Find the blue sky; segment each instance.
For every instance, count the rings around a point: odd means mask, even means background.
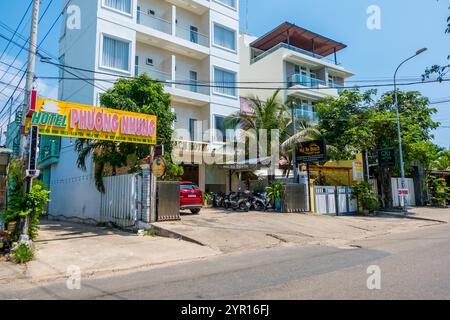
[[[450,63],[445,59],[450,53],[450,35],[444,34],[445,24],[449,11],[449,1],[445,0],[338,0],[248,0],[248,33],[258,36],[266,33],[284,21],[288,21],[348,45],[347,48],[338,53],[338,60],[348,69],[356,74],[353,80],[366,79],[392,78],[396,67],[404,59],[411,55],[419,48],[428,47],[428,51],[402,67],[398,77],[419,77],[428,65]],[[0,1],[0,21],[15,29],[30,0]],[[406,87],[403,89],[418,90],[432,100],[450,97],[450,82],[439,84],[424,84]],[[54,0],[40,26],[39,39],[43,37],[59,13],[62,6],[62,0]],[[381,11],[381,30],[369,30],[365,24],[368,18],[367,9],[370,5],[377,5]],[[60,29],[58,25],[44,42],[44,49],[57,57]],[[433,106],[439,110],[434,119],[450,127],[450,103]],[[450,128],[441,128],[435,132],[436,137],[435,142],[446,147],[450,147]],[[58,83],[50,81],[39,81],[40,91],[46,91],[48,95],[55,95]],[[56,68],[38,63],[37,75],[45,76],[58,74]],[[246,30],[246,0],[241,0],[241,29]],[[2,60],[7,61],[17,54],[18,49],[13,45]],[[29,34],[29,18],[25,27],[20,29],[23,35]],[[0,38],[0,54],[7,42]],[[51,0],[42,0],[42,12]],[[20,56],[20,66],[27,58],[23,52]],[[3,106],[4,97],[0,95],[0,107]],[[0,27],[0,33],[7,34],[5,30]],[[5,65],[0,65],[0,70],[5,70]],[[8,79],[15,82],[7,76],[3,80]]]

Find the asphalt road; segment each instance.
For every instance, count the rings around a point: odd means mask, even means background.
[[[362,248],[342,249],[319,246],[298,247],[290,246],[246,253],[224,255],[204,260],[155,268],[139,272],[98,279],[81,279],[81,290],[69,290],[64,282],[21,290],[17,288],[0,289],[0,299],[176,299],[371,299],[450,299],[450,224],[427,227],[415,232],[385,236],[381,238],[362,241],[354,244]],[[381,272],[381,290],[371,290],[367,289],[368,270],[369,266],[377,266]]]

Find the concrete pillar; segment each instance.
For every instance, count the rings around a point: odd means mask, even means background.
[[[150,210],[150,177],[150,166],[148,165],[142,165],[141,167],[142,169],[143,175],[142,184],[143,182],[142,191],[142,197],[141,218],[142,222],[147,223],[151,223]]]
[[[177,10],[175,5],[172,5],[172,35],[175,36],[176,36],[177,17]]]
[[[199,165],[199,187],[204,193],[206,190],[206,166],[204,163]]]

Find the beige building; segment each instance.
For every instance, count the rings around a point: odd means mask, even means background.
[[[345,45],[290,23],[285,22],[260,38],[245,34],[240,34],[240,81],[243,86],[256,87],[261,89],[240,90],[241,97],[258,96],[262,101],[273,95],[274,91],[267,88],[281,88],[280,98],[285,102],[291,96],[298,97],[301,102],[296,111],[297,115],[317,121],[317,116],[313,106],[319,101],[328,96],[337,97],[346,79],[354,75],[338,63],[337,53],[347,47]]]

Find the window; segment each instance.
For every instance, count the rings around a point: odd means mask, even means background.
[[[196,71],[191,71],[189,72],[190,84],[190,91],[194,92],[198,92],[198,84],[197,86],[198,80],[198,75]]]
[[[222,3],[230,7],[235,8],[236,6],[235,0],[217,0],[217,1]]]
[[[139,74],[139,56],[135,56],[135,76],[136,78]]]
[[[214,92],[220,94],[222,94],[235,97],[237,96],[235,87],[236,85],[236,75],[234,72],[226,71],[222,69],[215,68],[214,71],[214,75],[215,83]]]
[[[197,128],[198,120],[194,119],[189,119],[189,127],[190,137],[190,141],[198,141]]]
[[[226,142],[226,135],[225,122],[225,118],[226,117],[214,115],[214,126],[215,124],[214,130],[215,128],[214,135],[214,140],[217,142]],[[219,133],[220,131],[220,135]]]
[[[196,26],[190,26],[190,41],[194,43],[197,43],[198,45],[198,40],[199,36],[198,29]]]
[[[105,36],[103,38],[103,44],[102,65],[106,67],[118,69],[126,71],[130,70],[129,69],[129,43]]]
[[[236,50],[236,32],[227,28],[221,26],[216,24],[214,24],[214,43],[219,46],[233,50]]]
[[[131,0],[104,0],[105,7],[106,6],[112,8],[116,10],[121,11],[125,13],[131,14]]]

